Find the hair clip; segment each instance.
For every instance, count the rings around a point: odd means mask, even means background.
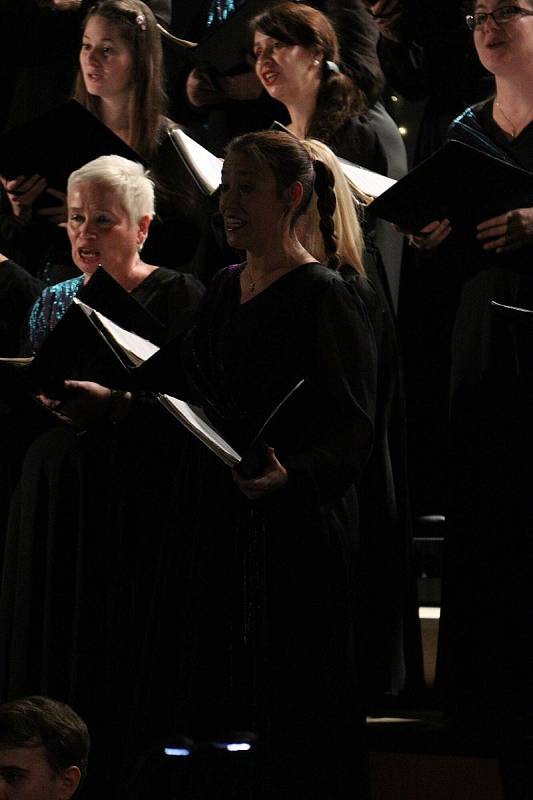
[[[336,73],[340,73],[340,70],[338,66],[335,62],[328,60],[327,60],[323,63],[325,63],[325,67],[331,72]]]
[[[142,13],[138,13],[135,18],[135,21],[137,25],[142,29],[140,30],[146,31],[147,27],[146,22],[146,16]]]

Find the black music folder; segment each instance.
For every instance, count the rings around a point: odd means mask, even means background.
[[[21,385],[34,394],[41,393],[60,400],[65,394],[63,384],[65,379],[92,380],[117,388],[126,389],[131,387],[130,369],[132,362],[119,347],[110,348],[110,340],[95,335],[94,320],[90,320],[83,310],[90,302],[97,312],[111,317],[120,328],[145,341],[148,355],[156,352],[166,338],[166,331],[159,321],[118,284],[103,268],[99,267],[88,283],[81,288],[75,300],[60,321],[47,336],[35,357],[1,358],[0,363],[8,372],[4,376],[8,394],[14,395],[9,388],[10,381],[18,386],[19,394]]]
[[[250,51],[250,43],[249,24],[252,18],[269,7],[277,4],[280,0],[248,0],[244,4],[231,13],[226,20],[220,23],[198,43],[190,42],[179,38],[168,31],[162,25],[158,26],[163,35],[175,44],[176,57],[190,64],[191,68],[201,65],[208,67],[220,74],[228,74],[235,70],[245,62],[247,55]]]
[[[113,354],[110,350],[94,333],[93,327],[77,303],[72,303],[62,318],[46,338],[35,356],[24,358],[1,358],[0,364],[5,372],[3,376],[4,390],[8,399],[25,391],[32,395],[42,394],[55,399],[64,399],[66,395],[64,384],[65,379],[90,380],[116,388],[125,389],[129,388],[129,376],[126,363],[117,359],[117,353]]]
[[[49,187],[65,192],[68,178],[71,173],[93,159],[102,155],[116,154],[147,166],[147,162],[109,129],[96,117],[75,100],[70,100],[60,106],[32,120],[3,133],[0,137],[0,174],[11,179],[21,175],[39,174],[46,179]],[[44,205],[52,206],[54,202],[45,194]]]
[[[130,329],[124,328],[82,300],[80,291],[59,322],[46,338],[35,356],[27,358],[0,358],[0,366],[11,373],[11,397],[25,389],[34,394],[43,393],[49,397],[61,400],[69,398],[64,386],[65,379],[94,380],[111,388],[148,390],[163,407],[227,465],[238,470],[245,478],[261,474],[265,465],[266,451],[263,433],[271,420],[305,381],[300,380],[284,395],[265,421],[242,457],[213,426],[202,409],[160,390],[168,379],[173,386],[177,382],[172,376],[179,368],[176,356],[181,342],[180,336],[161,347]],[[141,317],[124,303],[120,311],[113,305],[113,314],[127,320],[131,329],[134,317],[138,324]],[[93,287],[93,298],[98,300],[101,293]],[[102,282],[99,286],[105,288],[107,281],[100,275]],[[167,358],[160,360],[161,354],[166,354]]]
[[[475,228],[479,222],[515,208],[533,206],[533,173],[457,140],[451,140],[369,204],[368,210],[372,215],[390,221],[411,232],[416,232],[432,221],[448,218],[456,231],[475,236]]]
[[[88,282],[82,287],[77,296],[81,301],[112,320],[119,326],[148,340],[156,345],[161,346],[167,338],[167,332],[165,328],[154,315],[145,308],[128,292],[107,273],[103,267],[99,266]]]

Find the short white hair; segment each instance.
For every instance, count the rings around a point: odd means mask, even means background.
[[[147,216],[152,219],[155,213],[154,185],[147,172],[141,164],[117,155],[103,155],[89,162],[76,171],[72,172],[68,179],[67,190],[68,195],[77,184],[92,182],[100,184],[114,191],[118,197],[120,203],[133,223],[138,223],[142,217]]]

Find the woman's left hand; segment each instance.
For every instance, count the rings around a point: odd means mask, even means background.
[[[286,470],[283,466],[277,459],[273,448],[267,446],[267,463],[262,475],[253,479],[245,479],[233,469],[233,478],[239,488],[248,499],[255,500],[267,495],[284,487],[288,481],[288,474]]]
[[[66,380],[64,385],[68,393],[66,399],[62,401],[49,398],[44,395],[40,395],[36,398],[60,419],[65,422],[83,427],[92,424],[108,421],[117,409],[114,408],[113,395],[112,390],[92,381],[84,381]],[[129,404],[129,393],[121,393],[124,404]]]
[[[482,244],[483,250],[494,250],[498,253],[512,251],[533,244],[533,208],[524,208],[509,211],[502,215],[481,222],[477,227],[477,238]]]
[[[431,250],[439,246],[450,234],[452,230],[449,219],[447,219],[433,221],[425,226],[416,233],[410,232],[395,225],[392,226],[398,231],[406,235],[408,240],[409,245],[421,250]]]

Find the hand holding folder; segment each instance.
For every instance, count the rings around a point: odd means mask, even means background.
[[[65,387],[65,380],[70,379],[93,382],[110,388],[128,390],[149,390],[162,406],[225,463],[249,478],[262,473],[267,457],[264,433],[270,421],[302,384],[303,380],[297,382],[273,410],[250,443],[244,455],[239,454],[212,425],[202,408],[158,390],[166,381],[180,385],[180,376],[168,378],[167,372],[179,373],[178,351],[181,339],[171,341],[161,347],[133,331],[124,328],[82,300],[80,292],[61,320],[48,336],[36,356],[28,359],[0,359],[0,364],[16,367],[32,394],[43,394],[56,401],[68,401],[68,391]],[[127,302],[137,303],[117,284],[116,294],[124,292],[123,305],[115,304],[112,311],[130,323],[130,327],[150,326],[143,317],[144,309],[132,311]],[[92,295],[98,301],[102,286],[113,280],[106,274],[100,276],[100,285],[93,286]],[[85,300],[95,276],[86,285]],[[51,404],[52,411],[60,408],[56,402]]]
[[[227,465],[237,470],[243,477],[250,478],[261,474],[267,461],[267,448],[263,437],[268,424],[299,387],[304,383],[300,379],[280,401],[267,418],[249,445],[244,455],[239,454],[211,423],[202,408],[166,393],[155,391],[151,392],[160,404]],[[99,334],[107,343],[120,362],[129,371],[132,387],[146,387],[146,376],[150,373],[150,386],[154,386],[158,381],[157,376],[160,371],[159,366],[166,361],[160,359],[160,355],[166,351],[171,353],[171,368],[175,371],[179,370],[175,341],[160,348],[132,333],[124,330],[100,313],[78,300],[74,301],[92,323]],[[152,358],[158,366],[150,372]],[[159,380],[166,380],[162,375]]]
[[[66,378],[95,381],[119,388],[129,388],[129,377],[126,371],[127,362],[117,361],[117,356],[112,354],[107,343],[94,336],[94,332],[77,304],[73,304],[67,310],[63,317],[47,336],[37,354],[31,357],[0,359],[0,364],[8,368],[4,375],[4,387],[7,394],[12,394],[12,390],[42,394],[55,399],[63,399],[65,395],[64,382]],[[92,277],[79,291],[78,298],[115,319],[125,330],[135,332],[158,345],[166,339],[165,329],[153,315],[144,308],[111,277],[103,268],[99,267]]]
[[[448,219],[453,229],[466,237],[475,239],[477,225],[481,222],[513,209],[533,206],[533,174],[511,163],[459,141],[451,140],[376,198],[368,207],[370,213],[394,223],[405,230],[415,233],[432,221]]]
[[[146,160],[133,150],[98,119],[75,100],[70,100],[57,108],[0,135],[0,175],[11,181],[23,176],[28,180],[32,176],[38,176],[46,182],[46,186],[65,193],[69,174],[100,155],[117,154],[147,166]],[[54,206],[54,201],[41,192],[37,200],[40,206]]]

